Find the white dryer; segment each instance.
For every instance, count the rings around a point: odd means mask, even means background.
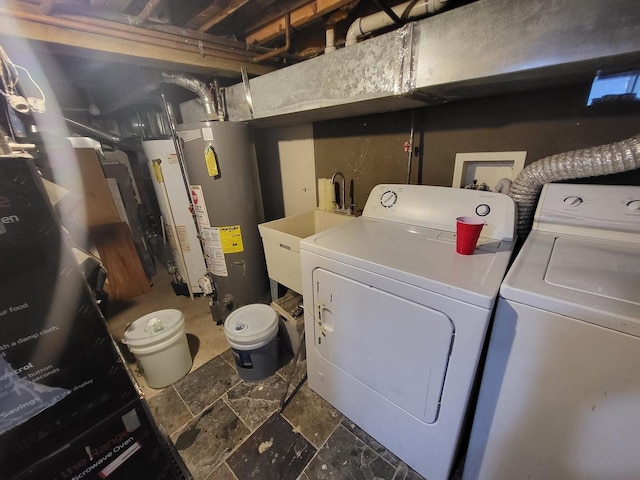
[[[589,185],[551,184],[544,186],[535,216],[534,227],[503,283],[495,317],[463,474],[464,480],[511,480],[519,478],[553,480],[630,480],[640,478],[640,187]]]
[[[449,476],[491,312],[511,255],[515,220],[513,201],[505,195],[479,191],[414,185],[378,185],[372,191],[360,218],[303,240],[300,245],[302,268],[309,386],[411,467],[430,480],[445,480]],[[458,255],[455,250],[455,217],[470,215],[484,216],[486,224],[474,255]]]

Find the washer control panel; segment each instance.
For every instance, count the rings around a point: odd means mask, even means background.
[[[536,224],[562,225],[640,233],[640,186],[580,184],[552,184],[544,185],[538,204],[535,216]]]

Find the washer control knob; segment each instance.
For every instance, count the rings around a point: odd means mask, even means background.
[[[583,203],[584,200],[581,197],[577,196],[567,196],[563,201],[566,205],[575,207],[578,206]]]
[[[478,216],[485,216],[489,214],[491,210],[488,204],[481,204],[477,206],[475,211]]]
[[[390,207],[394,206],[397,201],[397,193],[391,190],[387,190],[381,195],[380,199],[380,203],[383,207],[388,208],[392,208]]]
[[[627,201],[626,205],[628,208],[634,211],[640,211],[640,200],[632,200],[628,202]]]

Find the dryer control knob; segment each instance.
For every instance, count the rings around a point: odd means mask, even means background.
[[[581,197],[577,196],[567,196],[563,201],[566,205],[571,206],[578,206],[583,203],[583,199]]]
[[[489,205],[485,204],[481,204],[477,206],[475,211],[478,216],[485,216],[489,214],[491,209],[490,209]]]
[[[640,200],[632,200],[628,202],[627,201],[626,205],[628,208],[634,211],[640,211]]]
[[[391,190],[387,190],[381,195],[380,200],[381,205],[386,208],[391,208],[397,201],[397,193]]]

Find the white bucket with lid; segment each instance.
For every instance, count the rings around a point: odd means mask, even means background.
[[[172,384],[187,374],[191,368],[192,362],[186,335],[183,312],[175,309],[166,309],[150,313],[136,320],[129,325],[124,333],[123,341],[134,355],[139,363],[148,386],[152,388],[162,388]]]
[[[245,380],[252,381],[262,380],[272,375],[278,368],[278,353],[277,336],[279,328],[278,315],[269,305],[261,304],[251,304],[239,308],[228,315],[224,323],[224,332],[232,348],[236,364],[238,375]]]

